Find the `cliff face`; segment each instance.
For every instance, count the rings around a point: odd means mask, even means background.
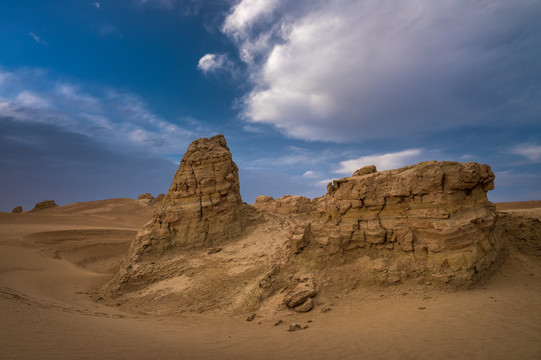
[[[496,216],[495,207],[487,200],[486,193],[493,188],[494,175],[488,166],[474,163],[439,162],[433,161],[388,171],[378,172],[357,171],[354,176],[341,179],[329,184],[327,194],[317,201],[318,214],[311,224],[311,236],[317,245],[327,249],[330,254],[359,250],[366,254],[389,259],[394,256],[411,258],[411,265],[415,265],[418,271],[426,271],[445,281],[471,281],[478,273],[486,269],[495,261],[501,247],[493,232]],[[404,274],[393,274],[394,278],[402,278]]]

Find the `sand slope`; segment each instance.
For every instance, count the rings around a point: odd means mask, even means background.
[[[12,214],[0,213],[0,359],[151,359],[276,359],[280,358],[311,359],[357,359],[362,358],[381,359],[536,359],[541,358],[541,257],[510,247],[508,259],[498,272],[472,289],[455,292],[446,292],[430,286],[402,286],[361,288],[345,290],[307,314],[257,315],[253,321],[247,323],[245,314],[234,317],[225,317],[218,312],[184,313],[173,316],[159,316],[159,304],[145,308],[145,315],[135,309],[106,306],[93,295],[93,290],[108,279],[112,268],[117,264],[135,233],[151,216],[153,208],[143,202],[129,199],[113,199],[86,203],[79,203],[32,213]],[[292,333],[286,330],[292,322],[309,327]],[[541,217],[541,209],[533,207],[527,212]],[[332,309],[323,314],[322,308]]]

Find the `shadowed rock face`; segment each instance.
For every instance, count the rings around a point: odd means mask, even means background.
[[[54,200],[47,200],[40,202],[36,203],[34,207],[31,211],[37,211],[58,206],[55,202]]]
[[[22,213],[23,211],[22,206],[18,206],[12,209],[12,213]]]

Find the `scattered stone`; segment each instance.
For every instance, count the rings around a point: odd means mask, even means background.
[[[311,323],[312,323],[312,320],[309,320],[306,322]]]
[[[324,313],[330,312],[332,309],[329,307],[325,307],[321,309],[321,312]]]
[[[283,323],[283,319],[282,321],[281,319],[277,321],[274,325],[275,326],[277,326]]]
[[[419,310],[424,310],[427,308],[425,307],[418,307]]]
[[[254,314],[249,315],[246,320],[246,321],[250,322],[254,320],[256,316],[255,312]]]
[[[311,281],[304,283],[298,284],[296,288],[292,291],[287,294],[284,299],[285,304],[290,308],[294,308],[306,302],[307,299],[315,296],[316,292],[315,288],[312,282]]]
[[[294,310],[297,312],[307,312],[311,310],[313,308],[314,304],[312,298],[307,298],[303,303],[295,307]]]
[[[309,325],[306,325],[302,328],[304,329],[308,329],[309,327]]]
[[[220,252],[223,249],[220,247],[217,247],[210,249],[208,252],[209,255],[212,254]]]
[[[12,213],[22,213],[23,211],[22,206],[18,206],[14,208],[13,208],[11,212]]]
[[[54,200],[47,200],[40,202],[36,203],[34,207],[31,211],[38,211],[43,210],[49,208],[57,207],[58,205],[56,204]]]
[[[293,332],[299,330],[303,330],[302,326],[298,324],[292,324],[288,327],[290,328],[286,331]]]

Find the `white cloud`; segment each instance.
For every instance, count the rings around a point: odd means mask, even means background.
[[[16,96],[15,100],[17,104],[22,106],[39,109],[40,108],[46,108],[50,107],[50,103],[44,98],[32,92],[28,91],[22,91]]]
[[[226,54],[207,54],[200,58],[198,63],[197,68],[203,72],[204,74],[213,73],[219,70],[224,70],[234,74],[234,67],[232,62],[228,58]]]
[[[253,88],[244,98],[242,115],[248,122],[270,124],[291,137],[313,140],[349,141],[370,138],[384,138],[425,131],[435,131],[463,125],[474,125],[518,114],[531,123],[539,117],[540,108],[532,112],[532,105],[526,109],[517,105],[537,91],[532,77],[541,72],[525,43],[538,44],[537,34],[540,27],[536,19],[541,13],[541,4],[525,0],[509,1],[475,2],[417,0],[413,2],[392,1],[340,0],[298,2],[291,0],[242,0],[233,8],[223,24],[222,31],[236,41],[241,59],[247,63]],[[531,75],[513,70],[525,63],[530,64]],[[521,34],[517,39],[508,34]]]
[[[101,6],[102,5],[98,2],[94,2],[93,5],[97,8],[99,9]]]
[[[537,161],[541,159],[541,147],[540,145],[530,144],[521,144],[514,147],[511,151],[511,153],[524,156],[525,157],[532,161]]]
[[[400,152],[365,156],[355,159],[343,161],[340,162],[340,167],[334,172],[340,174],[348,174],[350,175],[357,170],[365,166],[371,165],[375,165],[379,172],[380,171],[399,168],[416,162],[420,159],[422,152],[420,149],[409,149]]]
[[[309,178],[315,178],[319,177],[319,173],[318,175],[316,172],[309,170],[305,172],[304,172],[302,176],[302,177]]]
[[[29,36],[33,38],[36,43],[44,45],[47,45],[47,43],[41,39],[41,37],[30,31]]]
[[[223,32],[231,35],[237,38],[246,36],[245,33],[250,26],[258,20],[265,16],[272,14],[272,13],[279,3],[279,0],[241,0],[232,10],[225,20],[222,29]]]

